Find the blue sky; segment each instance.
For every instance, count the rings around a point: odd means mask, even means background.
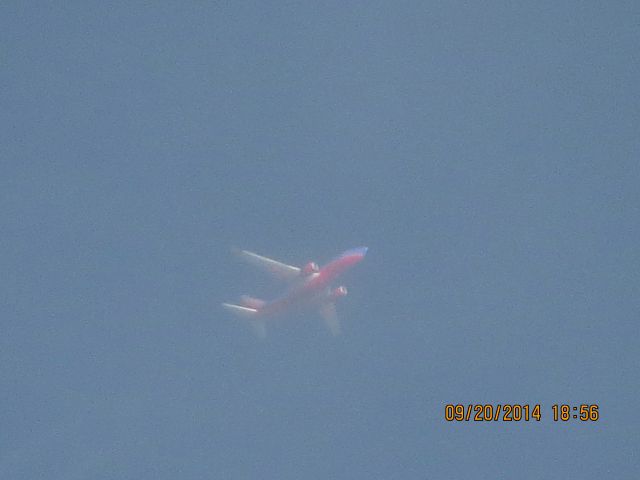
[[[26,5],[16,1],[0,7],[3,74],[0,81],[2,274],[0,361],[0,473],[3,478],[501,478],[632,478],[640,466],[637,415],[639,256],[638,6],[635,2],[495,3],[452,2],[196,3]],[[344,249],[367,244],[368,258],[344,279],[350,293],[340,304],[344,335],[333,339],[314,314],[300,315],[274,325],[264,343],[218,307],[244,293],[268,297],[279,293],[277,286],[234,260],[229,248],[240,246],[292,263],[325,262]],[[539,423],[446,423],[445,403],[541,403],[544,417]],[[596,423],[552,422],[551,404],[599,404],[602,418]]]

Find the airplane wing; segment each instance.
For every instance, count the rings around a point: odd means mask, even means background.
[[[254,332],[259,338],[266,338],[266,325],[264,319],[258,318],[259,312],[256,308],[252,308],[223,302],[222,307],[238,316],[248,320]]]
[[[299,267],[291,266],[245,250],[233,250],[239,258],[251,265],[256,266],[264,270],[282,280],[292,280],[300,276],[301,270]]]
[[[327,327],[334,336],[339,335],[341,331],[339,319],[337,315],[335,303],[331,302],[326,302],[321,305],[320,309],[320,313],[324,320]]]

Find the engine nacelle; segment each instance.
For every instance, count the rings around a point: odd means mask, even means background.
[[[330,299],[335,299],[346,296],[348,292],[347,288],[344,286],[340,286],[330,292]]]
[[[318,264],[310,261],[303,267],[302,272],[301,272],[303,276],[308,276],[312,274],[317,273],[320,271]]]

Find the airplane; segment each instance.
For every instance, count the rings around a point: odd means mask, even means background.
[[[240,305],[225,303],[221,304],[224,308],[238,316],[248,320],[258,336],[264,338],[266,334],[266,319],[280,315],[297,308],[314,307],[318,309],[332,335],[338,335],[340,331],[340,325],[335,306],[336,300],[347,295],[347,289],[344,285],[333,289],[330,284],[342,274],[363,260],[367,252],[368,247],[358,247],[345,251],[320,269],[317,263],[311,261],[302,267],[291,266],[246,250],[234,250],[238,257],[247,263],[262,269],[279,279],[289,283],[289,287],[283,295],[271,301],[266,301],[244,295],[241,298]]]

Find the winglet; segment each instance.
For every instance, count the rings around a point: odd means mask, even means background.
[[[257,298],[251,297],[247,295],[243,295],[241,298],[241,306],[252,309],[260,310],[265,304],[265,301]]]

